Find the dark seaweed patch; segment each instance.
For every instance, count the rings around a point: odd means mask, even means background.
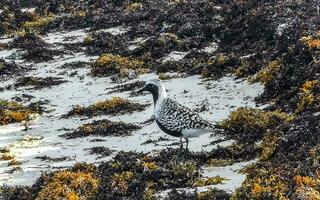
[[[284,122],[292,119],[292,116],[288,115],[285,113],[277,111],[265,111],[256,109],[244,108],[239,108],[230,114],[229,118],[221,122],[221,123],[217,125],[225,131],[222,134],[228,135],[231,139],[235,139],[239,141],[251,143],[261,140],[263,136],[267,131],[268,129],[273,128]]]
[[[27,51],[35,47],[39,46],[44,47],[48,47],[49,45],[35,33],[33,32],[28,32],[24,33],[15,38],[14,39],[10,44],[11,47],[16,48],[20,48]]]
[[[54,49],[41,38],[40,37],[40,36],[33,32],[26,32],[15,38],[10,44],[11,47],[15,48],[19,48],[26,51],[22,56],[22,59],[26,59],[24,60],[29,61],[39,62],[53,60],[55,56],[59,56],[64,54],[64,52],[63,51]]]
[[[23,73],[31,69],[31,66],[30,68],[28,67],[17,65],[16,63],[12,62],[7,62],[2,58],[0,58],[0,80],[5,80],[12,77],[15,77],[22,74]]]
[[[98,115],[108,114],[115,115],[128,113],[132,113],[136,111],[142,111],[149,105],[132,102],[128,100],[118,97],[113,97],[112,99],[98,102],[88,107],[82,107],[78,105],[74,106],[74,108],[67,114],[62,117],[68,117],[77,115],[88,116],[90,117]]]
[[[31,76],[27,76],[29,77],[23,77],[18,79],[14,85],[14,87],[32,87],[32,89],[42,89],[48,87],[56,86],[66,82],[66,81],[61,78],[55,77],[44,77],[46,78]]]
[[[120,35],[113,35],[109,33],[101,31],[99,32],[95,32],[88,35],[86,37],[83,42],[83,46],[86,47],[86,52],[91,55],[99,55],[104,53],[123,54],[123,52],[125,52],[127,45],[128,38],[124,36]]]
[[[121,84],[111,88],[106,88],[110,90],[108,93],[109,94],[115,93],[124,92],[130,91],[131,96],[136,94],[135,90],[137,90],[143,87],[146,84],[142,81],[134,81],[136,82]]]
[[[154,140],[150,139],[147,140],[140,145],[150,144],[154,144],[157,145],[158,142],[166,141],[170,141],[170,139],[165,137],[159,137],[159,138]]]
[[[73,138],[90,136],[94,135],[99,136],[126,136],[130,135],[133,131],[140,129],[142,127],[133,124],[129,124],[122,122],[114,122],[106,119],[98,121],[94,121],[94,122],[89,124],[85,124],[81,126],[76,130],[72,132],[67,133],[61,136],[69,139]]]
[[[65,161],[71,159],[68,157],[61,157],[53,158],[46,155],[42,156],[38,156],[34,158],[39,159],[42,161],[53,162],[58,162]]]
[[[11,187],[7,186],[2,186],[0,189],[0,199],[11,200],[19,199],[24,200],[29,200],[33,199],[32,191],[30,187],[22,186]]]
[[[293,199],[298,196],[305,195],[311,198],[318,198],[317,190],[319,178],[317,173],[319,160],[319,128],[320,124],[319,115],[314,115],[309,113],[305,113],[290,123],[286,123],[275,130],[281,134],[273,139],[269,137],[265,137],[265,143],[261,146],[265,151],[269,151],[268,156],[256,164],[245,170],[249,174],[243,185],[236,191],[236,198],[241,199],[248,199],[254,196],[260,199],[278,199],[282,196],[286,196]],[[280,135],[280,141],[274,142],[275,138],[277,141]]]
[[[89,63],[88,62],[76,61],[75,62],[67,63],[63,64],[60,68],[65,69],[72,69],[85,68],[89,66]]]
[[[99,56],[99,57],[91,66],[91,75],[100,77],[107,76],[111,76],[113,75],[120,78],[126,78],[124,77],[132,78],[130,79],[135,78],[138,74],[142,74],[148,72],[149,70],[144,66],[144,62],[140,60],[129,57],[120,56],[120,55],[107,54],[103,54]]]
[[[33,48],[29,50],[24,54],[23,53],[22,59],[24,59],[27,61],[42,62],[52,60],[54,59],[54,56],[60,56],[64,54],[64,52],[59,50],[42,47],[36,46],[33,47]]]
[[[50,102],[47,100],[38,100],[40,101],[36,101],[31,103],[27,106],[28,108],[29,109],[36,113],[41,114],[46,113],[44,112],[49,112],[46,108],[45,106]]]
[[[109,148],[101,146],[97,147],[93,147],[85,150],[88,150],[90,154],[94,154],[99,156],[97,158],[99,159],[110,156],[114,151],[109,149]]]

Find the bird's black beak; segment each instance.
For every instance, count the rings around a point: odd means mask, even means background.
[[[141,88],[136,91],[136,92],[140,94],[145,91],[147,91],[146,88],[146,86],[145,86]]]

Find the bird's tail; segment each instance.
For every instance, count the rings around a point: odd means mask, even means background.
[[[219,136],[223,135],[224,130],[220,127],[222,126],[219,126],[219,124],[210,123],[209,127],[213,134],[213,136],[216,136],[221,135]]]

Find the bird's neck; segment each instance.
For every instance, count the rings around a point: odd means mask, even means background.
[[[167,97],[166,89],[165,89],[164,85],[161,84],[160,87],[159,86],[157,90],[155,90],[151,91],[151,92],[153,96],[154,106],[155,106],[159,103],[165,98]]]

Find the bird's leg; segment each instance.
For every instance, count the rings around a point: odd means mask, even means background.
[[[184,150],[183,149],[183,141],[181,136],[180,138],[180,151]]]
[[[184,138],[180,137],[180,149],[179,153],[177,157],[177,161],[180,162],[181,160],[181,159],[183,152],[183,139]]]
[[[185,137],[186,143],[185,156],[184,154],[185,158],[186,159],[187,159],[188,149],[189,140],[190,139],[186,138]]]

